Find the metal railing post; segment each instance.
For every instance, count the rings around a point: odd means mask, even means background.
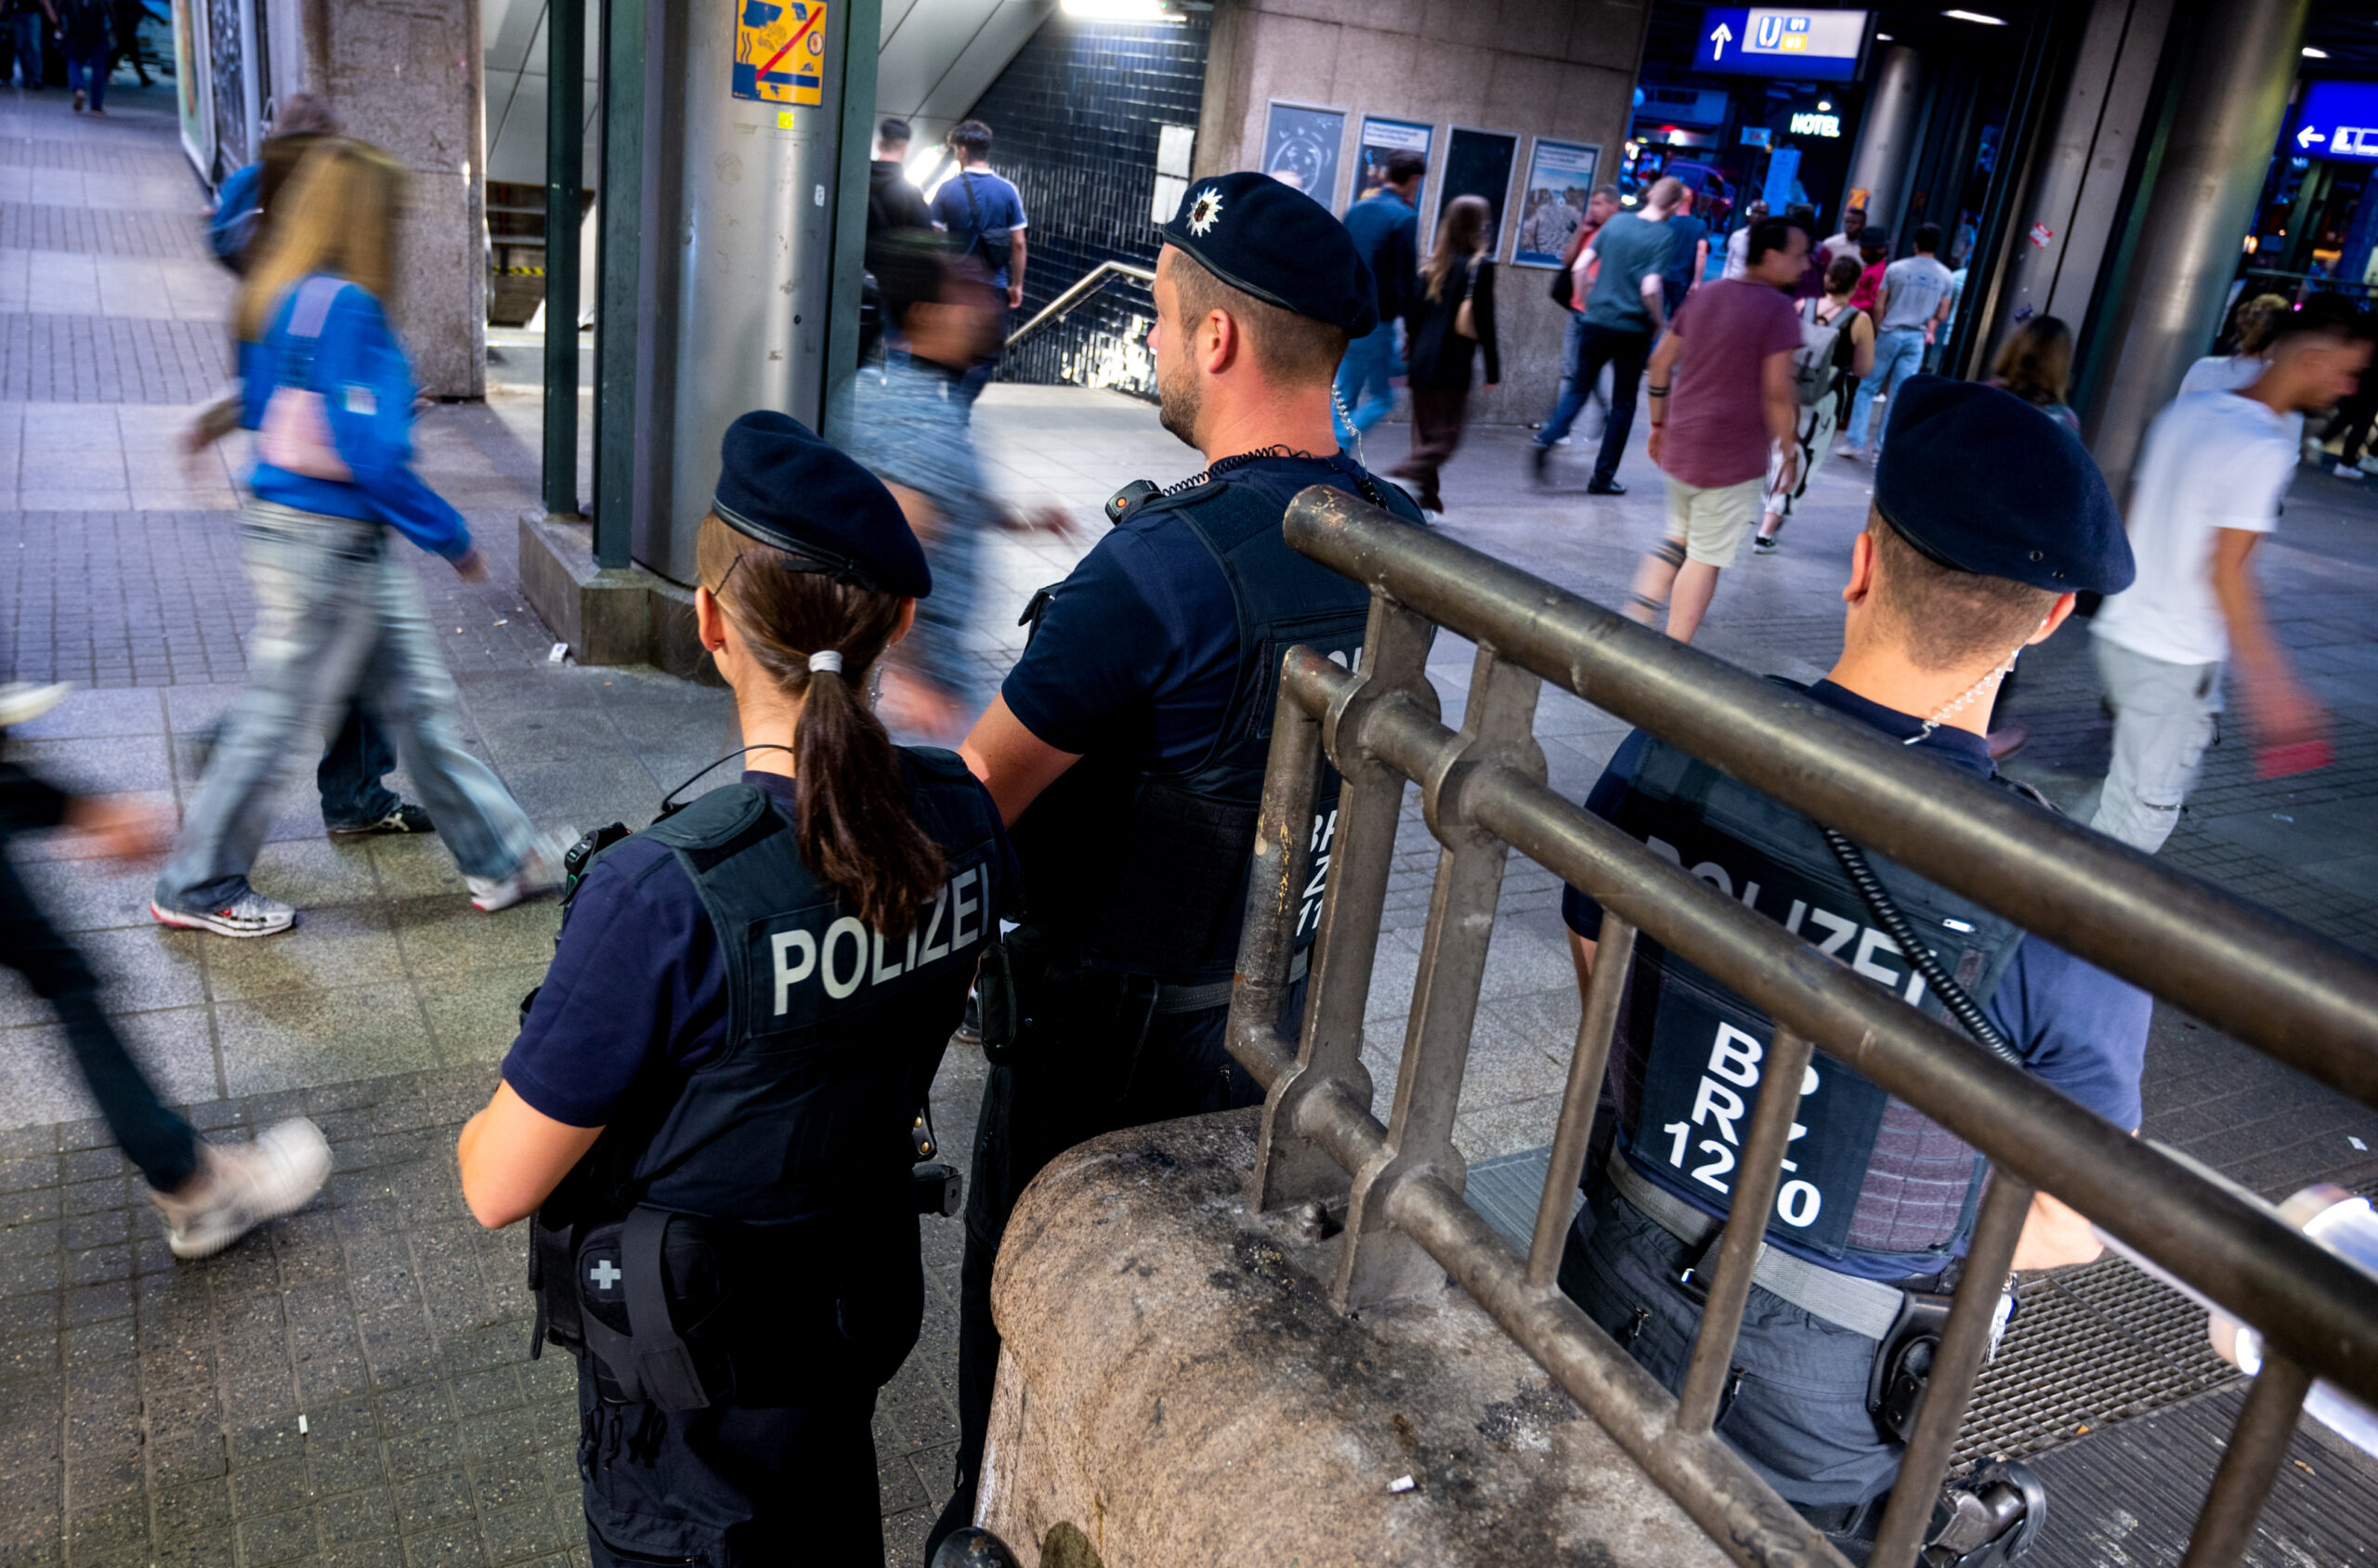
[[[2032,1187],[1994,1168],[1972,1234],[1960,1284],[1933,1357],[1929,1378],[1870,1561],[1877,1568],[1912,1568],[1922,1544],[1991,1340],[1997,1308],[2012,1269],[2012,1261],[2033,1196]]]
[[[1811,1051],[1810,1043],[1792,1029],[1778,1026],[1759,1068],[1760,1091],[1744,1142],[1728,1220],[1722,1231],[1676,1420],[1679,1431],[1696,1434],[1711,1431],[1731,1367],[1731,1361],[1768,1222],[1773,1208]]]
[[[1531,1243],[1527,1278],[1532,1289],[1553,1292],[1571,1220],[1573,1196],[1579,1188],[1637,934],[1630,921],[1604,911],[1545,1183]]]
[[[1378,941],[1378,917],[1391,876],[1405,777],[1355,744],[1367,716],[1386,704],[1405,705],[1434,718],[1439,705],[1425,673],[1435,627],[1382,595],[1374,595],[1358,668],[1322,716],[1323,738],[1343,778],[1331,847],[1329,873],[1311,960],[1297,1065],[1268,1094],[1252,1183],[1259,1210],[1313,1199],[1333,1200],[1346,1191],[1348,1174],[1299,1130],[1303,1101],[1335,1087],[1365,1110],[1373,1102],[1373,1084],[1361,1058],[1362,1026]]]
[[[1300,703],[1287,683],[1293,671],[1328,661],[1309,647],[1297,647],[1284,654],[1282,688],[1276,703],[1250,873],[1247,908],[1224,1039],[1234,1056],[1270,1091],[1300,1069],[1279,1039],[1278,1021],[1289,987],[1294,951],[1315,845],[1313,830],[1322,765],[1321,722]]]
[[[2264,1362],[2231,1432],[2180,1568],[2234,1568],[2251,1543],[2260,1513],[2283,1461],[2312,1379],[2300,1364],[2274,1356]]]
[[[1547,764],[1531,731],[1541,679],[1501,660],[1490,647],[1478,648],[1459,741],[1420,782],[1428,824],[1442,845],[1384,1151],[1354,1176],[1332,1299],[1341,1310],[1356,1310],[1420,1291],[1443,1280],[1443,1268],[1390,1223],[1384,1200],[1397,1183],[1427,1170],[1457,1194],[1463,1190],[1466,1164],[1451,1141],[1508,851],[1502,841],[1475,826],[1465,791],[1483,768],[1496,765],[1542,779]]]

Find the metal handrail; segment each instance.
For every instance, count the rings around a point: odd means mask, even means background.
[[[1556,1271],[1638,929],[1752,1000],[1776,1020],[1767,1072],[1792,1082],[1811,1047],[1849,1066],[1988,1156],[1994,1168],[1941,1347],[1872,1561],[1883,1568],[1912,1563],[1969,1401],[1992,1316],[2034,1189],[2051,1194],[2267,1337],[2266,1367],[2201,1516],[2187,1568],[2234,1563],[2269,1487],[2312,1377],[2378,1405],[2378,1298],[2369,1275],[2288,1225],[2260,1198],[2118,1129],[1550,791],[1531,729],[1541,676],[2368,1104],[2378,1104],[2378,968],[2325,939],[1984,784],[1958,777],[1793,691],[1764,682],[1442,536],[1406,527],[1343,492],[1316,487],[1291,503],[1286,531],[1295,547],[1374,591],[1357,673],[1299,647],[1286,656],[1228,1043],[1269,1091],[1251,1198],[1264,1209],[1315,1199],[1348,1203],[1332,1299],[1344,1311],[1368,1307],[1451,1274],[1737,1562],[1842,1560],[1710,1431],[1784,1153],[1795,1096],[1759,1096],[1680,1402],[1557,1290]],[[1451,1134],[1505,859],[1514,847],[1601,904],[1604,921],[1532,1246],[1522,1259],[1461,1198],[1464,1165]],[[1444,845],[1391,1117],[1379,1122],[1361,1055],[1362,1024],[1406,778],[1419,783],[1425,819]],[[1315,838],[1311,826],[1324,751],[1344,777],[1300,1044],[1277,1032]],[[1424,665],[1439,624],[1480,647],[1461,730],[1445,729]]]
[[[1101,263],[1055,297],[1006,339],[1005,348],[1012,349],[1049,322],[1069,313],[1092,293],[1103,287],[1111,276],[1130,277],[1152,287],[1156,275],[1152,268],[1110,260]]]

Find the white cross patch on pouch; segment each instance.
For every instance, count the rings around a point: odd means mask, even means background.
[[[376,397],[369,386],[351,383],[345,389],[345,407],[349,413],[370,418],[376,414]]]

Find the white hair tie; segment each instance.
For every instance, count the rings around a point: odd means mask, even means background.
[[[808,659],[808,668],[811,673],[829,672],[839,673],[843,671],[843,659],[840,651],[829,649],[812,653]]]

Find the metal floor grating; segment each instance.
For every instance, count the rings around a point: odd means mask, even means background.
[[[2014,1458],[2034,1454],[2120,1419],[2140,1415],[2222,1385],[2239,1375],[2206,1344],[2204,1310],[2119,1258],[2110,1257],[2089,1265],[2025,1280],[2022,1310],[2009,1327],[1996,1362],[1985,1368],[1956,1451],[1956,1462],[1988,1457]],[[1528,1248],[1550,1154],[1548,1145],[1498,1157],[1470,1167],[1466,1198],[1521,1253]]]

